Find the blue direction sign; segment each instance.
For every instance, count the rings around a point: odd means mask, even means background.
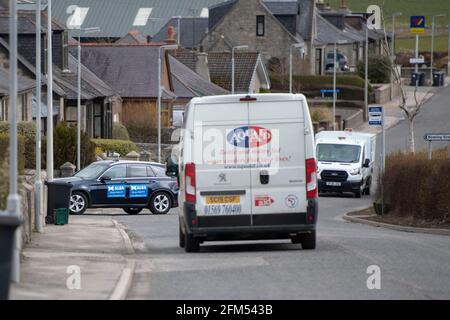
[[[369,125],[382,125],[383,123],[383,107],[381,106],[376,106],[374,107],[369,107]]]
[[[334,90],[332,89],[321,89],[320,92],[323,93],[334,93]],[[336,89],[336,93],[340,93],[340,89]]]
[[[410,21],[410,29],[411,33],[416,34],[423,34],[425,31],[425,16],[411,16]]]

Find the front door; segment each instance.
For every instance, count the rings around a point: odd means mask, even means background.
[[[126,188],[127,184],[127,176],[126,165],[125,164],[121,165],[116,165],[109,169],[95,182],[91,185],[90,192],[92,204],[94,206],[119,206],[123,204],[127,196],[127,192]]]

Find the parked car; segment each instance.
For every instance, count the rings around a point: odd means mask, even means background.
[[[303,95],[283,94],[256,94],[251,96],[235,95],[194,98],[186,108],[184,129],[182,133],[178,160],[169,157],[167,163],[167,174],[180,177],[180,189],[179,244],[188,252],[197,252],[204,241],[276,239],[291,239],[292,243],[301,244],[303,249],[314,249],[316,245],[317,193],[316,164],[312,123],[306,99]]]
[[[373,170],[375,161],[376,138],[376,134],[342,131],[323,131],[316,134],[316,149],[318,164],[318,183],[319,193],[324,192],[353,192],[356,198],[360,198],[362,194],[370,195],[371,190]]]
[[[57,179],[57,181],[69,182],[73,185],[69,209],[71,214],[83,214],[87,208],[122,208],[127,214],[137,214],[147,207],[154,214],[167,214],[171,208],[178,206],[178,184],[176,179],[166,176],[165,172],[166,170],[163,164],[147,162],[123,161],[114,161],[97,161],[73,175],[72,177]]]
[[[337,70],[344,71],[349,71],[350,69],[348,65],[348,58],[343,54],[338,51],[337,52],[336,57],[336,61],[338,61],[337,68]],[[334,55],[334,51],[329,51],[326,56],[326,60],[325,64],[326,66],[325,70],[328,71],[333,71],[333,66],[335,65],[334,60],[335,62]]]

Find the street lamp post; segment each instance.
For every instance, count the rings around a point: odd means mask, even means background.
[[[81,170],[81,89],[81,32],[90,33],[99,32],[101,28],[95,27],[89,28],[79,29],[78,42],[78,56],[77,69],[78,67],[77,82],[78,89],[77,96],[77,171]]]
[[[37,109],[36,120],[36,163],[35,186],[35,228],[38,233],[43,232],[42,217],[42,192],[41,169],[41,98],[42,100],[41,93],[41,38],[41,0],[36,0],[36,105]]]
[[[161,76],[161,68],[162,64],[161,59],[161,51],[164,50],[174,50],[178,49],[178,45],[164,45],[159,47],[158,52],[158,82],[157,87],[158,85],[157,92],[158,90],[157,105],[157,128],[158,134],[157,132],[158,146],[158,162],[161,163],[161,97],[162,93]]]
[[[53,155],[53,87],[52,64],[53,64],[52,55],[52,5],[51,7],[52,1],[48,0],[47,5],[47,11],[48,9],[47,17],[47,157],[46,161],[47,167],[47,180],[52,182],[53,178],[53,172],[54,168],[53,161],[54,160]]]
[[[236,46],[232,47],[232,94],[236,93],[235,92],[235,54],[235,50],[240,50],[249,48],[248,47],[248,45],[243,45],[239,46]]]
[[[450,73],[450,23],[449,21],[448,28],[448,53],[447,70],[447,75],[449,75]],[[450,153],[450,149],[449,147],[449,151]]]
[[[369,28],[367,24],[365,26],[365,86],[364,91],[365,111],[365,121],[369,120],[368,119],[368,103],[369,105],[368,98],[368,80],[369,82],[368,75],[368,66],[369,46]]]
[[[17,0],[9,0],[9,7],[10,11],[9,26],[10,33],[9,36],[10,54],[9,65],[9,111],[10,118],[9,161],[10,172],[9,181],[9,194],[7,200],[7,210],[10,216],[20,218],[20,197],[18,193],[18,155],[17,114],[17,96],[18,92],[17,75],[17,58],[18,54],[17,25]],[[20,280],[20,262],[21,234],[20,229],[17,229],[14,236],[14,244],[12,258],[11,281],[18,283]]]
[[[435,25],[435,18],[444,17],[446,16],[443,14],[439,14],[437,15],[433,15],[432,20],[432,29],[431,48],[430,67],[430,80],[433,81],[433,77],[434,59],[434,43]]]
[[[289,63],[290,63],[289,80],[290,78],[289,85],[289,93],[292,93],[293,91],[293,79],[292,81],[293,73],[293,57],[292,48],[304,48],[304,45],[300,43],[295,43],[290,46]]]

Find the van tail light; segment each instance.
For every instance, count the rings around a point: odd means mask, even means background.
[[[317,173],[316,162],[314,158],[310,159],[306,159],[306,180],[307,198],[309,199],[313,199],[317,197]]]
[[[196,183],[195,164],[193,163],[187,163],[185,167],[185,193],[186,201],[188,202],[195,203],[196,201]]]

